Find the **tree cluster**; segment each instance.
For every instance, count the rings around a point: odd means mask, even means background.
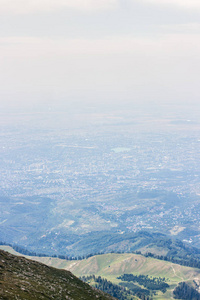
[[[94,283],[96,288],[101,290],[120,300],[131,300],[135,299],[134,296],[136,296],[143,300],[152,300],[152,298],[145,294],[139,286],[137,290],[132,290],[128,289],[125,287],[114,284],[106,279],[102,278],[101,277],[101,276],[96,277],[95,275],[89,275],[91,276],[86,276],[80,277],[81,280],[88,283]]]
[[[165,293],[167,288],[169,288],[169,285],[165,282],[165,278],[157,277],[150,278],[148,275],[137,275],[129,274],[125,274],[117,278],[123,280],[121,281],[132,282],[137,282],[138,284],[143,286],[149,290],[159,290]]]
[[[189,285],[185,282],[181,282],[175,289],[173,292],[173,295],[175,299],[193,300],[200,300],[200,293],[198,293],[196,289]]]

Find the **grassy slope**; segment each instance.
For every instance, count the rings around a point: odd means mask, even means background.
[[[36,300],[41,299],[55,299],[60,300],[64,299],[77,300],[83,299],[84,300],[91,300],[95,299],[104,300],[115,299],[99,291],[92,289],[89,285],[84,283],[76,277],[70,272],[49,267],[40,263],[22,257],[16,256],[0,250],[0,299],[8,300],[17,299]]]
[[[158,277],[163,277],[167,278],[167,282],[170,286],[171,290],[169,290],[166,294],[158,293],[160,294],[154,298],[157,299],[171,299],[172,291],[177,284],[182,281],[188,281],[192,280],[196,277],[200,281],[200,270],[198,269],[181,266],[176,264],[151,258],[147,258],[143,256],[134,254],[105,254],[88,258],[84,260],[78,261],[71,261],[61,260],[57,258],[42,257],[30,257],[33,259],[53,267],[69,270],[74,274],[78,276],[94,274],[99,275],[115,283],[121,282],[116,277],[125,273],[131,273],[137,275],[141,274]],[[9,252],[13,250],[7,246],[0,246]]]

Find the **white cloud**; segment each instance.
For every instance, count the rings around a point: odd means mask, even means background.
[[[191,34],[195,34],[200,33],[200,24],[198,23],[190,23],[186,24],[182,24],[164,25],[159,26],[163,29],[164,29],[164,32],[172,33],[181,33],[186,34],[184,33]]]
[[[119,8],[123,0],[0,0],[0,14],[5,13],[18,14],[22,14],[42,12],[46,12],[64,9],[72,9],[84,11],[92,11],[107,10],[112,9]],[[128,2],[133,4],[138,2],[155,4],[160,6],[165,5],[175,6],[190,9],[200,9],[200,0],[127,0]]]
[[[188,9],[199,9],[200,7],[200,1],[198,0],[141,0],[144,2],[148,3],[152,3],[160,5],[165,5],[176,6]],[[135,0],[131,0],[133,1]]]
[[[117,6],[118,2],[117,0],[0,0],[0,13],[24,14],[29,13],[33,13],[43,11],[51,11],[58,10],[66,8],[76,9],[80,10],[89,11],[109,9],[113,9]]]
[[[139,99],[140,97],[147,98],[182,99],[182,97],[189,99],[196,99],[199,93],[200,61],[199,63],[200,43],[198,34],[186,34],[181,33],[177,34],[164,35],[156,38],[119,37],[96,39],[52,39],[21,37],[0,38],[0,76],[1,88],[0,92],[7,94],[20,91],[32,93],[36,90],[41,91],[50,91],[54,90],[59,93],[66,95],[72,91],[80,91],[81,96],[83,91],[88,91],[92,90],[97,94],[102,91],[106,91],[106,94],[112,93],[116,94],[120,91],[125,91],[129,95]]]
[[[162,55],[173,53],[180,56],[184,53],[190,55],[191,53],[199,54],[200,50],[199,31],[191,33],[190,30],[188,33],[182,32],[174,34],[166,34],[159,37],[159,36],[152,38],[144,38],[127,36],[125,37],[122,36],[110,37],[99,39],[85,39],[81,38],[75,39],[55,38],[53,39],[49,38],[27,37],[4,37],[0,38],[1,60],[4,57],[36,57],[58,56],[63,55],[63,56],[70,55],[74,56],[81,55],[110,55],[115,54],[124,55],[128,54],[132,55],[139,54],[151,54],[156,56],[158,52]],[[182,25],[184,30],[186,28]]]
[[[19,14],[23,14],[41,12],[46,12],[64,9],[73,9],[85,11],[92,11],[107,10],[112,9],[119,8],[123,0],[0,0],[0,14],[4,13]],[[155,4],[160,6],[165,5],[175,6],[188,9],[200,9],[200,0],[127,0],[128,2],[133,4],[138,2]]]

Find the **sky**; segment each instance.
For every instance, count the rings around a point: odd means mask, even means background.
[[[65,107],[68,103],[95,105],[101,103],[116,105],[126,103],[159,104],[198,105],[199,101],[200,55],[200,0],[194,0],[0,0],[0,109],[27,108],[48,109]]]

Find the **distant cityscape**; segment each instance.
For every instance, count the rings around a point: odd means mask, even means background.
[[[72,130],[52,128],[46,131],[42,128],[37,128],[7,127],[1,131],[0,140],[1,144],[0,151],[1,158],[0,165],[0,188],[2,209],[0,214],[1,234],[1,239],[26,245],[30,239],[43,240],[53,233],[54,235],[65,234],[83,234],[95,231],[113,231],[122,234],[126,232],[137,232],[141,230],[164,233],[176,237],[193,245],[200,246],[200,138],[198,130],[194,130],[200,124],[192,124],[187,120],[179,122],[173,119],[166,120],[164,125],[158,118],[154,128],[147,127],[153,121],[147,116],[141,127],[138,122],[139,118],[120,123],[117,118],[109,119],[105,122],[105,116],[101,116],[100,120],[107,123],[102,125],[95,119],[84,127],[78,127]]]

